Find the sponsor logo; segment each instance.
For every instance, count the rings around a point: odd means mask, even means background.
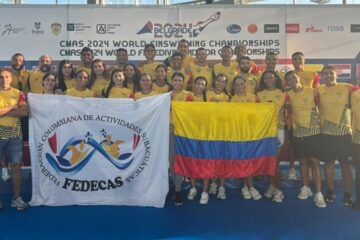
[[[307,26],[305,32],[309,33],[312,32],[322,32],[322,30],[314,27],[315,26],[311,25],[308,27]]]
[[[140,175],[146,167],[151,155],[151,143],[147,136],[147,132],[143,131],[142,128],[134,123],[112,117],[100,115],[74,115],[60,119],[53,123],[47,130],[42,133],[41,141],[37,147],[42,167],[42,174],[56,185],[66,190],[83,192],[111,190],[121,187],[125,184],[129,183]],[[82,134],[72,134],[68,130],[73,129],[72,125],[84,121],[102,122],[107,123],[112,122],[107,129],[102,128],[98,129],[85,130]],[[112,169],[119,173],[104,179],[101,172],[97,175],[96,170],[92,170],[94,176],[90,179],[81,177],[83,169],[93,169],[100,164],[106,165],[109,170]],[[64,131],[71,134],[61,135],[59,133]],[[137,162],[133,160],[139,157],[143,160]]]
[[[351,32],[360,32],[360,24],[351,24]]]
[[[68,23],[67,26],[67,31],[74,31],[75,29],[75,25],[71,23]]]
[[[96,33],[99,34],[116,34],[117,32],[116,30],[120,28],[121,24],[97,24],[96,27]]]
[[[86,31],[91,30],[91,26],[89,25],[87,25],[83,23],[68,23],[67,26],[67,31],[71,31],[79,34],[84,34]]]
[[[298,33],[300,32],[300,28],[299,24],[291,24],[293,23],[289,24],[291,23],[285,25],[285,32],[288,33]]]
[[[96,27],[96,32],[99,34],[106,34],[106,24],[97,24]]]
[[[248,32],[253,34],[257,32],[258,28],[256,24],[249,24],[248,27]]]
[[[25,29],[26,28],[20,27],[14,27],[12,24],[8,23],[9,24],[5,24],[1,32],[1,35],[4,36],[13,34],[17,34],[22,33],[26,34]]]
[[[279,33],[279,24],[264,24],[264,33]]]
[[[228,32],[232,34],[236,34],[241,32],[241,27],[239,25],[235,24],[231,24],[229,25],[228,25],[226,29],[227,31]]]
[[[32,34],[40,35],[45,33],[44,32],[44,31],[45,30],[41,29],[41,22],[35,22],[34,24],[34,28],[36,28],[32,30]]]
[[[148,21],[137,33],[138,35],[143,34],[152,34],[156,38],[187,38],[185,37],[193,38],[198,36],[204,29],[208,27],[208,25],[219,20],[221,15],[219,11],[210,16],[205,20],[198,21],[197,23],[155,23]]]
[[[51,30],[52,34],[56,36],[60,34],[61,32],[61,24],[59,23],[54,23],[52,24],[51,25]]]
[[[331,25],[333,26],[328,26],[327,29],[329,32],[340,32],[344,31],[344,26],[338,25]]]

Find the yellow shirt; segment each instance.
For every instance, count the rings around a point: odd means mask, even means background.
[[[235,102],[246,103],[256,102],[257,98],[255,94],[247,93],[247,94],[243,96],[233,95],[231,98],[231,102]]]
[[[83,66],[76,66],[74,72],[75,70],[75,73],[79,72],[81,70],[85,70],[89,75],[90,77],[91,72],[91,68],[90,68]]]
[[[151,91],[151,92],[147,94],[142,94],[144,93],[140,92],[135,93],[134,98],[135,99],[139,99],[152,96],[158,95],[158,93],[154,91]]]
[[[354,130],[360,130],[360,89],[355,91],[351,94],[351,107],[353,115],[353,126]]]
[[[258,83],[256,76],[252,75],[253,74],[249,74],[245,79],[246,79],[246,92],[248,93],[255,94]]]
[[[102,90],[108,86],[108,85],[110,82],[110,81],[104,78],[96,78],[91,88],[95,93],[97,97],[101,97],[102,95]]]
[[[301,72],[296,72],[299,77],[300,77],[300,81],[302,86],[313,87],[314,82],[314,78],[315,80],[317,76],[317,73],[310,71],[303,71]]]
[[[68,79],[64,81],[66,82],[65,83],[66,89],[71,88],[75,88],[76,82],[75,84],[75,79]]]
[[[42,79],[45,74],[46,74],[45,72],[37,71],[31,71],[29,76],[29,80],[30,92],[35,93],[41,94],[43,90],[43,86],[42,84],[43,80]]]
[[[230,100],[230,96],[229,96],[223,92],[219,94],[212,90],[207,93],[207,98],[208,102],[229,102]]]
[[[190,67],[192,83],[194,84],[195,79],[200,76],[205,77],[207,81],[207,89],[210,90],[213,88],[212,80],[213,76],[212,69],[208,65],[204,66],[199,66],[195,64],[194,64]]]
[[[353,137],[352,141],[357,144],[360,144],[360,90],[356,90],[358,91],[353,92],[351,96],[351,104],[353,120]]]
[[[325,85],[319,85],[318,89],[320,100],[320,111],[322,132],[326,134],[333,135],[343,135],[351,133],[351,125],[349,103],[349,94],[352,88],[352,84],[342,83],[338,83],[332,87],[328,87]]]
[[[188,55],[183,59],[182,64],[182,68],[186,70],[184,71],[190,71],[191,65],[193,65],[195,62],[195,60],[193,56],[189,55]]]
[[[171,86],[167,84],[165,84],[162,86],[158,86],[155,81],[152,86],[152,88],[155,92],[160,93],[165,93],[170,91],[171,90]]]
[[[21,126],[20,117],[2,116],[0,118],[0,139],[7,139],[15,137],[21,136]],[[25,99],[25,95],[23,93],[16,89],[11,87],[9,90],[4,90],[0,91],[0,108],[5,108],[14,106],[19,105],[26,105]]]
[[[285,124],[284,105],[285,99],[285,95],[281,90],[277,89],[272,91],[264,90],[257,93],[259,101],[262,102],[272,102],[275,104],[276,110],[278,113],[278,126],[280,129],[284,129]]]
[[[192,93],[185,90],[183,90],[180,92],[175,94],[174,92],[172,95],[172,101],[193,101],[193,97]]]
[[[189,77],[189,75],[185,73],[185,69],[177,70],[173,70],[172,67],[169,67],[167,71],[167,75],[166,76],[170,84],[172,84],[172,76],[175,72],[179,72],[183,74],[185,76],[184,83],[184,88],[188,89],[189,87],[191,88],[191,86],[189,86],[190,75]]]
[[[196,96],[194,93],[192,97],[193,97],[193,102],[205,102],[204,97],[202,96]]]
[[[123,87],[122,88],[116,87],[112,87],[109,93],[108,99],[109,98],[131,98],[133,95],[132,91],[130,89]]]
[[[231,66],[224,66],[221,62],[216,64],[215,64],[213,68],[214,78],[215,81],[215,77],[219,74],[222,73],[227,75],[227,79],[228,79],[226,87],[227,91],[230,92],[232,85],[233,80],[235,76],[239,75],[238,67],[237,64],[236,64],[232,62],[230,65]]]
[[[80,97],[84,98],[89,97],[95,97],[96,95],[94,91],[86,88],[84,91],[80,91],[75,88],[71,88],[66,90],[66,95],[76,97]]]
[[[127,88],[132,91],[134,91],[134,83],[133,82],[129,83],[128,81],[127,86]]]
[[[140,68],[139,66],[139,68],[141,72],[142,73],[146,73],[150,75],[152,80],[156,79],[155,78],[155,70],[158,65],[163,64],[160,62],[153,61],[155,62],[149,62],[151,63],[144,62]]]
[[[29,75],[30,75],[29,71],[25,70],[20,70],[20,72],[19,73],[12,68],[10,70],[12,74],[12,78],[11,87],[12,87],[19,90],[24,92],[25,93],[29,91],[28,86]],[[20,88],[21,85],[21,90]]]
[[[290,104],[291,109],[292,113],[291,117],[292,117],[293,132],[294,136],[299,137],[312,136],[320,133],[320,125],[319,112],[315,103],[314,95],[315,95],[313,88],[303,86],[302,91],[298,92],[291,90],[287,92],[289,99],[287,99],[287,103]]]

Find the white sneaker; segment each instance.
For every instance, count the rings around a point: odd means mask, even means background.
[[[318,208],[325,208],[326,206],[326,204],[323,196],[321,192],[317,192],[319,193],[316,193],[313,200],[314,200],[315,204]]]
[[[223,200],[227,199],[226,198],[225,188],[220,186],[218,189],[217,199],[218,198],[219,198]]]
[[[200,204],[204,205],[208,203],[209,199],[209,194],[206,192],[202,192],[200,200]]]
[[[13,199],[12,198],[11,207],[17,208],[17,210],[21,211],[23,210],[27,210],[25,209],[29,208],[28,202],[27,204],[25,201],[23,201],[21,197],[17,197],[19,198]]]
[[[251,199],[251,194],[250,196],[249,188],[246,186],[245,186],[241,189],[241,193],[244,199]]]
[[[288,172],[288,179],[291,180],[297,180],[296,171],[296,169],[294,168],[290,168]]]
[[[187,196],[188,200],[194,200],[194,199],[197,194],[197,192],[196,188],[191,188]]]
[[[272,198],[274,196],[275,192],[275,187],[274,189],[273,185],[269,185],[269,186],[264,194],[264,196],[268,198]]]
[[[209,194],[211,194],[216,195],[217,193],[217,186],[216,182],[212,182],[210,185]]]
[[[302,200],[309,199],[307,198],[313,196],[313,194],[310,188],[306,186],[303,186],[300,190],[300,192],[297,197]]]
[[[272,200],[277,203],[281,203],[283,201],[284,197],[284,196],[281,190],[275,189],[274,195]]]
[[[249,192],[250,192],[251,197],[255,200],[260,200],[262,197],[260,193],[253,187],[251,187]]]
[[[2,168],[2,177],[3,181],[6,181],[10,179],[11,177],[9,173],[9,169],[7,168]]]

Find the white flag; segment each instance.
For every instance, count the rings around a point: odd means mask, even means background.
[[[31,205],[44,205],[55,206],[79,204],[84,205],[128,205],[164,207],[166,196],[168,192],[168,155],[170,94],[164,94],[135,101],[131,99],[112,99],[78,98],[66,96],[29,94],[28,99],[30,108],[29,127],[29,139],[32,173],[32,196]]]

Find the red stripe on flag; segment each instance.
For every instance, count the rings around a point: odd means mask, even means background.
[[[242,178],[250,176],[259,175],[267,175],[274,176],[275,174],[277,162],[276,157],[263,157],[255,159],[243,160],[216,160],[198,159],[190,158],[179,155],[175,155],[174,172],[179,175],[194,178],[213,178],[217,177],[224,178]]]

